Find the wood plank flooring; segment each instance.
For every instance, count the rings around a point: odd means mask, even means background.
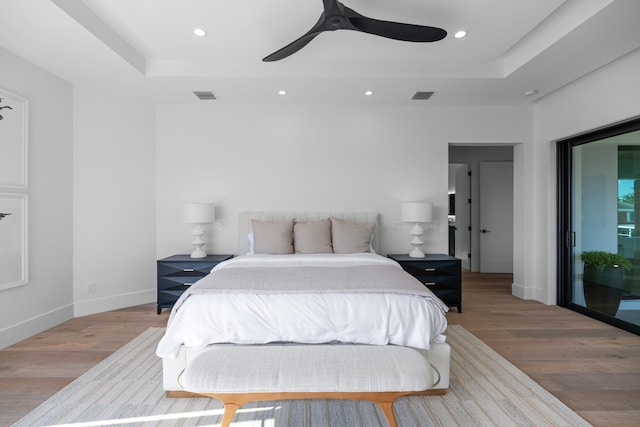
[[[463,313],[458,314],[454,308],[447,316],[450,324],[461,324],[595,426],[636,426],[640,418],[640,337],[559,307],[521,300],[511,295],[511,275],[463,273]],[[148,304],[74,319],[0,351],[0,426],[9,426],[80,375],[149,327],[166,325],[168,310],[157,316],[155,304]]]
[[[450,324],[460,324],[524,372],[592,424],[598,426],[640,426],[640,337],[563,308],[515,298],[511,294],[511,275],[480,274],[464,273],[463,278],[463,313],[459,314],[452,310],[447,316]]]

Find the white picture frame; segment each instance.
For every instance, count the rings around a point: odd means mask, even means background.
[[[22,189],[27,189],[28,167],[28,100],[20,96],[0,88],[0,187]]]
[[[0,193],[0,243],[0,289],[1,290],[17,287],[28,283],[28,194]]]

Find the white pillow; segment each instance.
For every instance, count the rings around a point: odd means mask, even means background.
[[[249,242],[249,250],[247,253],[248,255],[253,254],[254,254],[254,234],[252,233],[248,233],[247,235]]]

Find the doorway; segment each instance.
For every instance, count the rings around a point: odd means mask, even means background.
[[[487,273],[513,273],[513,146],[504,144],[498,145],[477,145],[449,144],[449,192],[455,200],[455,215],[449,215],[450,239],[454,239],[455,256],[461,260],[463,269],[474,272]]]

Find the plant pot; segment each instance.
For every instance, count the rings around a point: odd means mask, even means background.
[[[624,269],[620,267],[606,267],[602,270],[590,265],[584,265],[583,283],[586,306],[591,309],[615,318],[619,306],[623,287]]]

